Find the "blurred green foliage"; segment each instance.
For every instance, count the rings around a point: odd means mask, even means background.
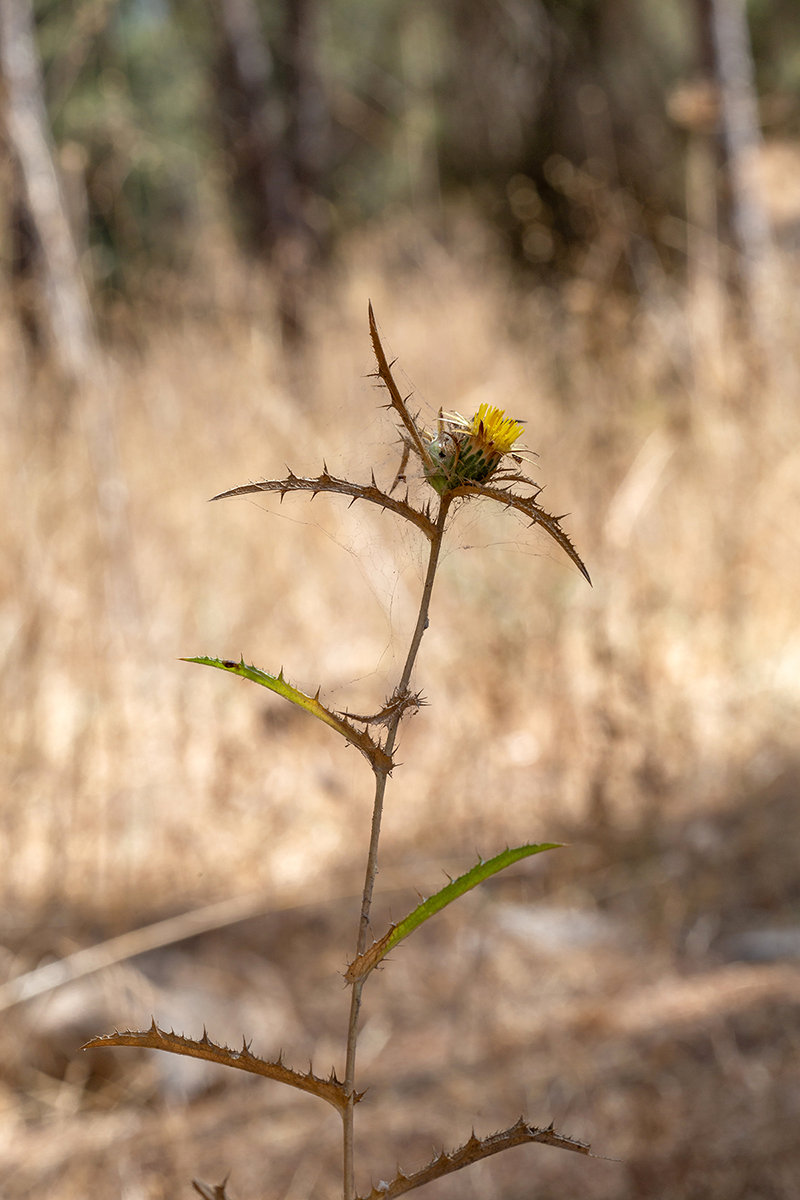
[[[409,207],[420,220],[436,222],[443,197],[466,194],[496,224],[521,259],[540,267],[569,264],[571,249],[594,237],[598,207],[576,181],[575,169],[634,198],[645,215],[681,214],[684,133],[669,120],[666,99],[672,87],[699,71],[697,0],[445,0],[437,6],[409,0],[36,0],[36,18],[50,115],[87,276],[96,284],[125,289],[152,264],[182,271],[190,264],[194,247],[214,222],[221,222],[251,251],[270,253],[281,231],[264,237],[259,161],[271,157],[273,194],[283,186],[283,209],[319,258],[343,231],[394,206]],[[774,121],[794,132],[800,86],[800,25],[796,0],[751,0],[749,11],[760,91],[777,98]],[[246,4],[259,30],[246,52],[260,39],[261,75],[247,95],[239,94],[223,17]]]

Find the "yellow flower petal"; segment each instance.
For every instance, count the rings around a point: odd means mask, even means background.
[[[484,403],[480,405],[470,424],[470,431],[473,436],[491,446],[500,454],[507,454],[523,432],[523,427],[519,422],[506,416],[504,410]]]

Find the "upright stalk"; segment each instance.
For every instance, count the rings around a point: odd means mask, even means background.
[[[354,1169],[354,1120],[356,1051],[363,980],[353,982],[348,1030],[344,1087],[349,1101],[342,1115],[343,1129],[344,1200],[355,1200]],[[428,615],[451,496],[445,494],[440,501],[435,533],[430,542],[429,560],[416,624],[403,670],[395,695],[402,696],[406,694],[424,633],[428,625]],[[357,941],[357,955],[364,953],[369,926],[370,913],[377,868],[378,850],[383,807],[388,771],[375,769],[375,793],[370,840]],[[399,707],[388,723],[385,752],[391,758],[404,710]]]

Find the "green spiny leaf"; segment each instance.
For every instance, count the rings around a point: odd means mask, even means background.
[[[277,677],[254,666],[245,664],[243,659],[239,662],[202,656],[180,660],[214,667],[250,680],[270,690],[302,708],[332,728],[362,752],[376,771],[389,772],[394,764],[382,747],[369,736],[367,732],[356,728],[348,721],[325,707],[316,696],[310,697],[284,680],[282,668]]]
[[[480,883],[526,857],[551,849],[561,847],[560,843],[528,844],[506,850],[487,861],[482,861],[420,904],[399,923],[391,926],[384,936],[349,965],[345,978],[350,983],[363,979],[397,944],[428,919]]]

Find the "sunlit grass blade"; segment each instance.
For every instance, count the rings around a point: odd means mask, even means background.
[[[325,707],[319,700],[318,696],[309,696],[285,681],[282,670],[274,676],[254,666],[245,664],[243,659],[239,662],[202,656],[182,658],[181,661],[211,666],[253,681],[300,707],[328,725],[361,751],[369,761],[374,770],[386,773],[392,770],[392,759],[366,731],[357,729],[348,721]]]
[[[458,877],[419,905],[400,922],[392,926],[383,937],[350,963],[345,977],[348,982],[352,983],[362,979],[401,941],[427,920],[480,883],[524,858],[552,849],[561,847],[560,843],[528,844],[508,849],[486,861],[481,861],[463,875]]]

